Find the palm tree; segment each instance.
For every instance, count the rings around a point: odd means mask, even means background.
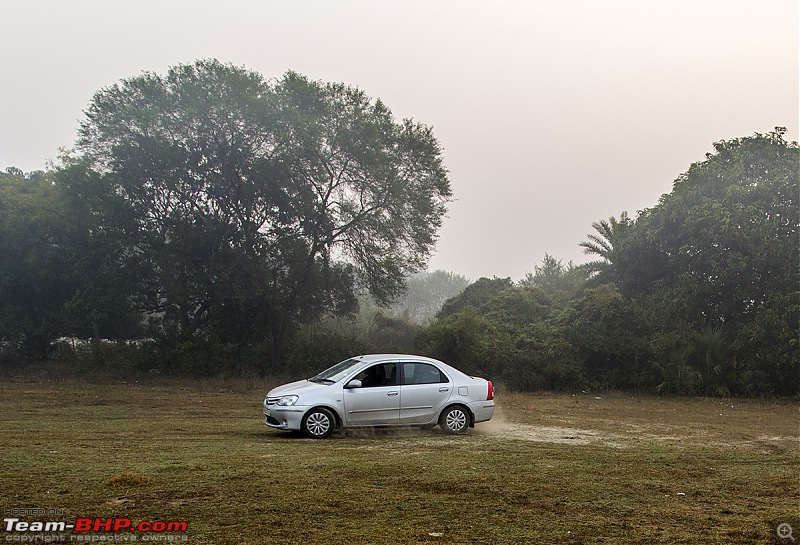
[[[601,259],[589,262],[586,266],[590,273],[597,274],[610,271],[618,257],[620,240],[629,227],[633,226],[633,221],[629,217],[626,211],[622,211],[619,220],[612,216],[607,220],[601,220],[592,224],[593,228],[598,234],[587,234],[588,240],[579,244],[584,250],[585,254],[598,255]]]

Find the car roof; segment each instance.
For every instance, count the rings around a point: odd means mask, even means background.
[[[370,362],[388,360],[407,360],[428,361],[442,364],[443,362],[428,357],[408,354],[367,354],[353,358],[365,362]]]

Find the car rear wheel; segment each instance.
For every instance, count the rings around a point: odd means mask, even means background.
[[[444,411],[440,417],[440,426],[445,433],[452,434],[462,434],[466,432],[469,426],[470,418],[468,411],[464,407],[456,405],[448,408]]]
[[[335,428],[335,419],[333,415],[328,409],[322,408],[315,408],[308,412],[303,419],[302,424],[302,431],[308,438],[321,439],[329,437],[333,432]]]

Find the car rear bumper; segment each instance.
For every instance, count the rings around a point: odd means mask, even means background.
[[[483,400],[485,401],[472,402],[468,405],[473,414],[475,423],[484,422],[489,420],[493,417],[495,408],[495,402],[492,400]]]

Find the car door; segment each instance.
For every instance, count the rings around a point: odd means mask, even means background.
[[[401,362],[401,389],[400,424],[425,424],[431,422],[449,399],[452,391],[452,381],[437,367],[429,362]]]
[[[399,424],[400,400],[400,391],[397,382],[397,362],[383,362],[371,366],[358,373],[354,378],[362,382],[362,386],[354,388],[345,388],[343,392],[343,399],[347,426],[368,426],[395,425]]]

